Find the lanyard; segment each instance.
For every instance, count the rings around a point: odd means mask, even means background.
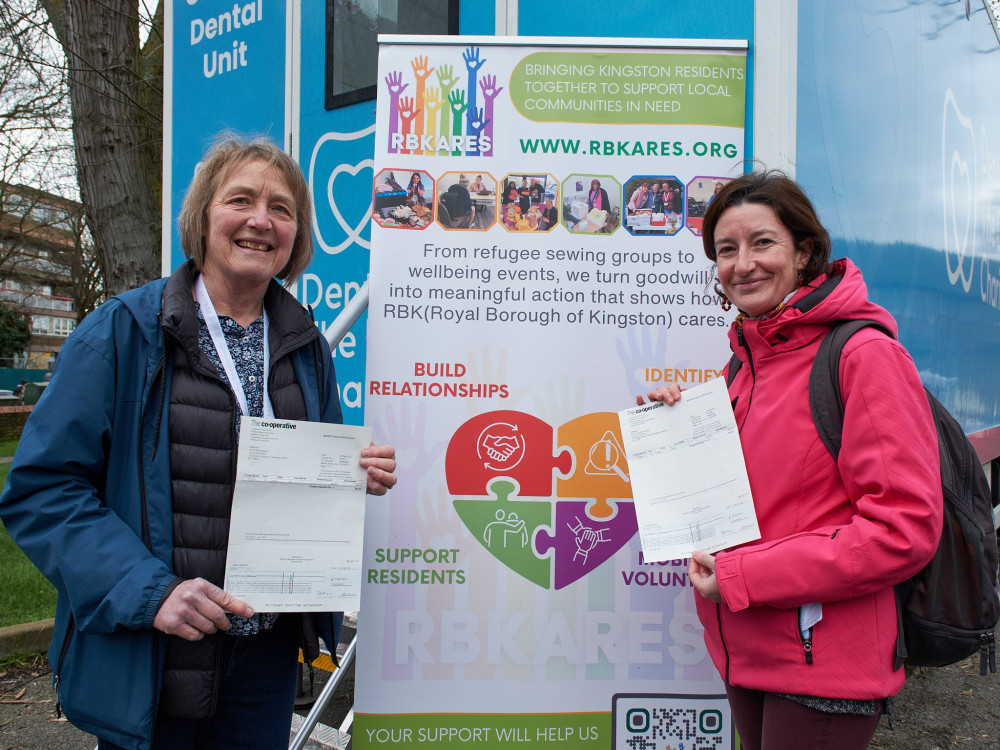
[[[203,276],[199,274],[195,283],[196,297],[203,313],[207,328],[229,382],[230,387],[238,402],[243,416],[249,416],[248,405],[243,387],[221,328],[218,316],[204,283]],[[263,312],[264,333],[263,338],[263,418],[274,418],[273,410],[268,393],[269,350],[268,339],[269,319],[265,308]]]

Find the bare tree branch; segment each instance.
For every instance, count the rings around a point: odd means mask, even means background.
[[[109,293],[116,293],[159,276],[160,269],[160,190],[162,151],[162,7],[156,10],[153,28],[144,47],[140,48],[139,33],[140,13],[138,0],[41,0],[67,59],[66,74],[72,105],[72,124],[80,193],[95,242]]]

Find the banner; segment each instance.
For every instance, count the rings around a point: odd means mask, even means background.
[[[564,747],[732,747],[734,733],[722,686],[704,645],[684,560],[647,564],[641,553],[617,413],[658,384],[698,384],[721,375],[729,354],[726,333],[733,314],[722,312],[701,242],[701,221],[717,187],[742,171],[746,98],[746,42],[664,42],[664,46],[600,45],[593,40],[383,37],[378,74],[365,424],[397,447],[399,484],[386,499],[368,500],[355,700],[354,747]]]

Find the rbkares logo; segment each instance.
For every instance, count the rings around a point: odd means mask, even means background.
[[[498,84],[496,76],[484,73],[486,58],[480,58],[479,47],[469,47],[461,54],[461,62],[447,59],[453,54],[449,49],[436,52],[433,60],[426,55],[417,55],[410,62],[410,70],[391,70],[384,78],[385,92],[389,100],[388,153],[469,156],[491,156],[493,151],[494,113],[494,100],[504,88]],[[464,82],[461,75],[464,69]]]

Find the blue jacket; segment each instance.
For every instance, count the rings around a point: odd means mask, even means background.
[[[172,367],[165,359],[159,316],[165,278],[113,298],[86,317],[62,347],[52,380],[26,424],[0,503],[0,517],[13,538],[59,592],[55,628],[49,655],[59,700],[68,718],[78,727],[131,750],[149,749],[164,659],[165,636],[151,626],[165,590],[172,581],[172,512],[167,419]],[[310,421],[341,422],[341,413],[330,349],[317,331],[320,346],[303,346],[290,355]],[[331,649],[332,617],[318,625]],[[316,352],[326,359],[326,367],[316,368]],[[325,383],[319,384],[317,372],[326,372]],[[330,396],[320,405],[320,391]]]

